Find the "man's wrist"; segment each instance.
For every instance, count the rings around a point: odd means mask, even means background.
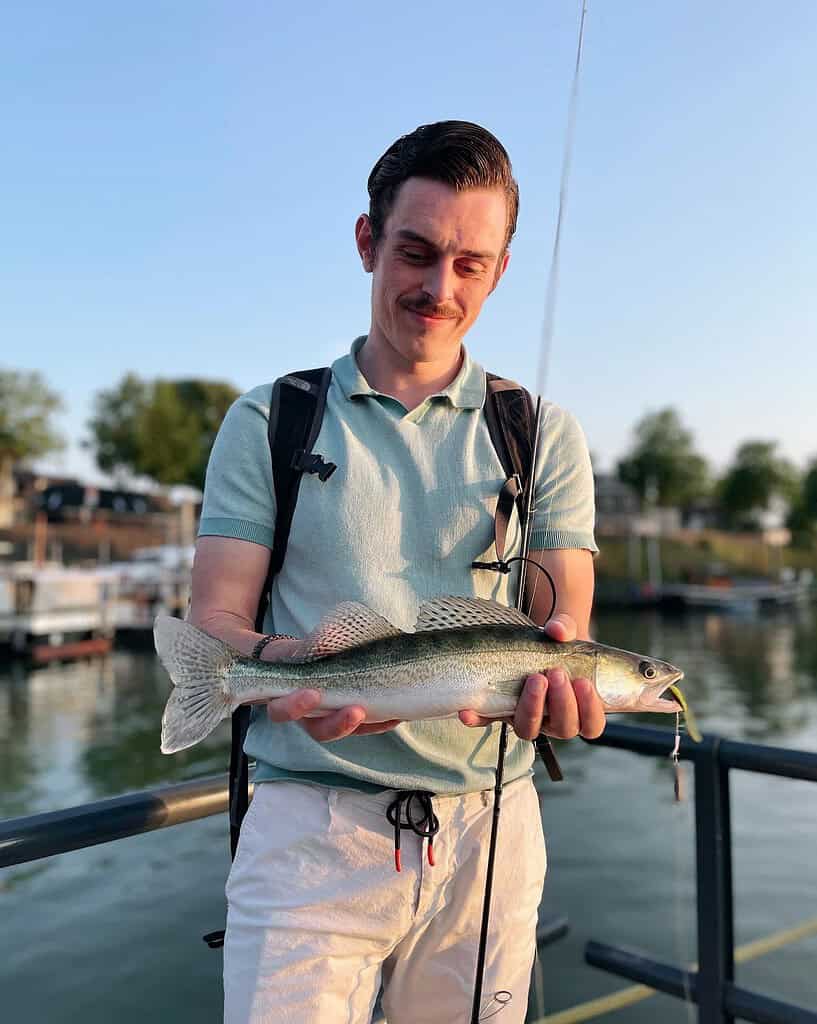
[[[285,640],[296,640],[297,638],[288,634],[264,634],[257,642],[254,646],[250,656],[252,660],[264,660],[262,654],[267,645],[276,641]]]

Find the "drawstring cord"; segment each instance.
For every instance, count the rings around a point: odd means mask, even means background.
[[[421,838],[427,838],[427,854],[429,865],[434,867],[433,839],[440,829],[439,820],[434,812],[432,802],[432,794],[426,791],[411,790],[400,792],[388,806],[386,812],[387,819],[394,828],[395,862],[396,871],[401,872],[400,834],[402,829],[409,829]],[[415,800],[420,810],[415,809]],[[405,813],[405,822],[402,818]]]

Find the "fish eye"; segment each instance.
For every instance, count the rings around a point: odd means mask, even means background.
[[[656,667],[648,661],[645,660],[640,662],[639,666],[639,670],[646,679],[653,679],[658,675]]]

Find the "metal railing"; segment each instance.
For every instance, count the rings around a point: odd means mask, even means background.
[[[226,811],[228,804],[228,781],[223,774],[138,792],[61,810],[0,821],[0,868],[11,866],[195,820]]]
[[[695,785],[698,969],[691,970],[658,961],[643,953],[591,941],[586,945],[585,962],[652,988],[697,1003],[699,1024],[731,1024],[737,1018],[759,1024],[817,1024],[816,1012],[755,993],[735,984],[734,920],[729,772],[733,769],[817,782],[817,753],[770,747],[705,736],[702,743],[695,744],[685,737],[680,747],[680,758],[693,762]],[[604,734],[594,744],[667,758],[668,730],[608,724]]]
[[[694,763],[697,866],[697,894],[698,970],[692,970],[656,961],[645,954],[592,941],[587,944],[585,958],[588,963],[661,992],[691,1000],[698,1005],[698,1024],[731,1024],[737,1018],[759,1024],[817,1024],[816,1012],[751,992],[734,984],[735,965],[729,771],[735,769],[817,782],[817,754],[750,744],[708,736],[699,744],[683,739],[679,756]],[[0,822],[0,868],[7,867],[226,812],[228,783],[224,774],[117,797],[77,807]],[[608,724],[603,736],[592,743],[655,756],[667,757],[669,731],[662,729]],[[554,939],[566,931],[565,921],[554,921],[548,938]]]

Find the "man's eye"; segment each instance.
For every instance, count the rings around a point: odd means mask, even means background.
[[[465,263],[467,264],[460,264],[459,267],[460,273],[466,276],[476,276],[482,273],[484,269],[481,264]]]
[[[411,262],[415,262],[417,263],[425,261],[427,258],[427,254],[420,250],[409,250],[405,249],[400,252],[403,257]]]

